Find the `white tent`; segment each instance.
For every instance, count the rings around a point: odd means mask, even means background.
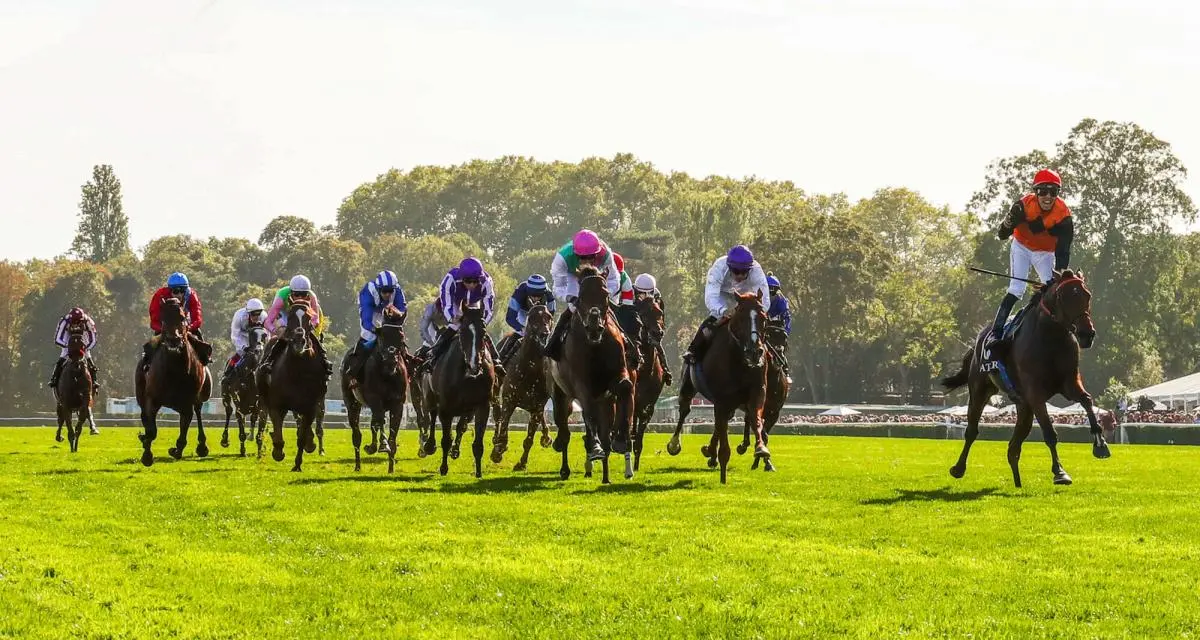
[[[1129,397],[1135,401],[1144,396],[1156,401],[1173,405],[1177,403],[1192,405],[1200,402],[1200,371],[1193,374],[1130,392]]]
[[[846,406],[837,406],[820,413],[819,415],[828,416],[845,416],[858,415],[862,413]]]
[[[1016,404],[1010,404],[1000,408],[995,413],[1002,415],[1006,415],[1015,414],[1017,410]]]
[[[940,414],[954,416],[964,416],[968,414],[968,406],[963,405],[948,408],[937,412]],[[990,415],[999,413],[1001,410],[989,405],[986,405],[981,413],[985,415]]]

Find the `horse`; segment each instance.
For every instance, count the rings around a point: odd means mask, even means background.
[[[491,458],[494,463],[500,463],[508,446],[508,431],[510,419],[517,408],[524,409],[529,415],[526,437],[523,442],[523,453],[521,458],[514,466],[513,471],[522,471],[526,469],[535,434],[540,427],[542,433],[541,444],[543,448],[550,446],[551,442],[545,416],[545,407],[549,398],[543,352],[548,342],[554,317],[545,305],[537,304],[529,310],[524,334],[517,352],[512,358],[513,366],[509,367],[503,383]]]
[[[434,430],[433,417],[426,408],[424,402],[425,396],[431,392],[431,375],[427,372],[411,374],[409,381],[409,401],[413,409],[413,415],[418,427],[418,457],[423,458],[436,452],[437,445]],[[410,358],[407,362],[408,371],[413,372],[415,368],[415,362]],[[374,453],[374,443],[365,447],[368,453]]]
[[[679,398],[679,415],[676,428],[667,448],[670,455],[676,455],[681,451],[680,438],[683,424],[691,410],[691,402],[698,391],[714,404],[715,427],[709,445],[702,447],[702,454],[709,458],[715,452],[720,469],[721,484],[727,483],[727,467],[730,454],[728,427],[730,419],[739,408],[744,411],[747,430],[755,435],[755,458],[770,461],[770,454],[763,432],[763,416],[766,393],[768,366],[764,336],[767,320],[761,293],[755,294],[736,294],[736,305],[730,317],[720,322],[713,330],[709,346],[702,360],[683,370]]]
[[[272,424],[272,457],[277,463],[284,459],[283,425],[288,412],[293,412],[297,425],[297,450],[293,472],[300,472],[302,468],[303,454],[316,452],[317,446],[313,424],[322,410],[327,387],[326,368],[314,345],[317,339],[313,332],[313,314],[307,302],[299,299],[289,306],[286,328],[279,339],[287,339],[288,347],[279,356],[270,375],[260,367],[255,373],[260,396]]]
[[[249,329],[249,341],[231,380],[221,380],[221,392],[225,413],[225,422],[220,445],[226,449],[229,445],[229,430],[231,418],[236,412],[241,457],[246,457],[246,441],[251,438],[255,440],[258,457],[262,456],[264,420],[254,373],[257,367],[261,363],[268,334],[264,327],[254,326]],[[249,430],[245,429],[248,420]]]
[[[433,369],[425,396],[425,407],[431,417],[436,417],[442,427],[442,462],[438,472],[443,476],[448,474],[448,457],[455,457],[468,420],[473,416],[475,429],[472,450],[475,460],[475,478],[482,478],[483,439],[490,411],[495,381],[495,371],[485,340],[484,311],[480,303],[468,304],[464,300],[460,306],[460,327],[455,338]],[[453,445],[455,455],[452,456],[451,423],[455,417],[459,417],[457,441]]]
[[[363,365],[362,383],[351,389],[349,376],[342,376],[342,392],[346,407],[348,421],[353,431],[352,438],[355,454],[355,471],[361,471],[360,449],[362,440],[360,425],[360,414],[364,405],[371,409],[371,428],[373,444],[377,430],[381,435],[386,417],[390,435],[383,434],[382,443],[376,450],[386,450],[388,454],[388,474],[394,471],[398,432],[403,419],[409,384],[408,371],[405,360],[406,348],[403,326],[404,315],[395,306],[389,305],[382,310],[382,323],[376,332],[377,343],[373,352]],[[343,371],[350,356],[349,351],[344,358]]]
[[[579,294],[575,312],[571,314],[560,361],[551,361],[549,383],[557,434],[552,447],[562,455],[561,478],[565,480],[571,475],[567,451],[570,438],[568,422],[574,401],[578,401],[582,410],[585,427],[583,442],[588,462],[602,461],[602,483],[610,483],[608,457],[610,451],[625,455],[625,478],[633,478],[634,472],[631,455],[634,400],[634,385],[626,365],[625,347],[621,331],[609,308],[609,295],[604,277],[595,267],[585,266],[579,269]],[[585,468],[585,477],[590,476],[590,465]]]
[[[645,434],[664,386],[664,372],[667,364],[660,360],[658,348],[665,334],[665,316],[663,310],[654,297],[645,297],[635,303],[636,310],[640,317],[642,326],[641,334],[638,339],[638,347],[641,351],[641,366],[637,374],[637,381],[635,391],[635,427],[633,448],[634,454],[634,471],[639,470]]]
[[[93,401],[93,380],[87,365],[85,343],[82,329],[72,329],[69,334],[67,347],[68,361],[64,364],[55,393],[58,428],[55,441],[62,442],[63,425],[67,426],[67,439],[72,453],[77,452],[80,437],[85,422],[89,424],[91,433],[98,434],[92,413]],[[72,428],[72,416],[78,411],[78,422]]]
[[[790,390],[790,382],[776,356],[777,353],[786,353],[788,336],[781,322],[768,321],[766,339],[768,347],[769,359],[767,379],[767,387],[763,413],[763,443],[769,445],[769,433],[778,421]],[[743,455],[749,449],[751,433],[747,423],[742,442],[736,448],[738,454]],[[756,470],[762,461],[765,472],[774,472],[776,469],[769,457],[764,459],[755,457],[751,469]],[[715,455],[710,458],[710,467],[716,467]],[[710,454],[715,448],[710,444]]]
[[[157,436],[157,413],[164,406],[179,413],[179,435],[175,445],[167,451],[174,459],[181,459],[187,442],[187,433],[194,415],[197,425],[196,456],[206,457],[208,452],[201,414],[202,406],[211,396],[212,386],[211,374],[203,364],[185,325],[185,315],[180,302],[174,298],[167,298],[160,308],[162,326],[160,343],[151,358],[148,372],[139,361],[135,370],[135,391],[144,432],[138,436],[143,445],[142,464],[148,467],[154,463],[152,445]]]
[[[1016,488],[1022,486],[1019,469],[1022,444],[1031,431],[1032,421],[1036,417],[1052,459],[1053,484],[1068,485],[1073,481],[1061,464],[1057,450],[1058,437],[1045,403],[1056,393],[1079,403],[1087,413],[1095,458],[1109,458],[1111,454],[1094,410],[1092,396],[1085,390],[1079,370],[1080,348],[1090,348],[1097,334],[1091,315],[1091,295],[1082,273],[1066,270],[1056,274],[1053,283],[1041,293],[1041,302],[1026,310],[1007,351],[999,360],[1017,393],[1017,421],[1008,447],[1007,456]],[[990,328],[978,333],[973,347],[964,354],[959,371],[943,379],[942,384],[948,391],[967,386],[969,392],[968,421],[962,452],[949,474],[956,479],[964,476],[969,452],[979,433],[979,420],[989,398],[1002,388],[983,367],[988,360],[984,346],[990,334]]]

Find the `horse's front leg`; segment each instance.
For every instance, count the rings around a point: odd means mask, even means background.
[[[403,403],[401,402],[398,407],[395,402],[388,411],[388,424],[390,444],[388,451],[388,474],[394,473],[396,453],[398,448],[398,439],[400,424],[403,414]]]
[[[511,397],[508,402],[499,402],[493,407],[496,424],[492,443],[493,447],[490,456],[493,463],[499,464],[503,460],[503,456],[508,447],[509,433],[509,424],[516,407]]]
[[[228,448],[230,442],[229,433],[231,422],[234,412],[234,408],[230,398],[227,395],[222,398],[225,411],[225,415],[224,426],[220,442],[221,448]],[[239,436],[243,436],[241,415],[240,410],[237,414],[239,426]]]
[[[148,406],[141,409],[141,420],[143,428],[143,433],[138,436],[143,445],[143,453],[141,459],[142,464],[147,467],[152,466],[154,461],[152,451],[152,445],[157,436],[157,406]]]
[[[474,421],[474,439],[472,445],[472,450],[475,462],[475,474],[477,479],[482,477],[482,462],[484,450],[484,440],[491,404],[490,402],[482,402],[475,412]]]
[[[267,409],[272,426],[272,457],[274,461],[279,462],[283,461],[285,456],[284,451],[285,445],[283,431],[283,424],[287,413],[281,408],[272,406]]]
[[[1064,485],[1072,485],[1072,480],[1063,467],[1060,461],[1057,450],[1058,436],[1044,403],[1034,408],[1034,415],[1038,422],[1042,432],[1044,441],[1050,451],[1052,463],[1053,484]]]
[[[203,404],[199,403],[194,406],[194,413],[196,421],[197,431],[197,442],[196,455],[201,458],[207,457],[210,453],[206,443],[206,436],[204,430],[202,415]]]
[[[192,411],[185,411],[179,413],[179,434],[175,446],[168,450],[169,455],[177,460],[182,459],[187,442],[187,436],[193,416]]]
[[[678,455],[682,450],[680,438],[683,426],[691,411],[691,403],[695,396],[697,391],[692,381],[689,369],[685,368],[683,373],[679,392],[677,409],[678,413],[677,424],[673,434],[667,445],[667,452],[673,456]]]
[[[1088,418],[1093,447],[1093,454],[1095,458],[1104,459],[1111,457],[1111,452],[1104,436],[1102,427],[1095,414],[1092,396],[1083,388],[1081,381],[1077,377],[1067,390],[1063,390],[1063,395],[1069,399],[1075,400],[1083,407]]]
[[[313,413],[296,414],[297,432],[297,450],[293,469],[293,473],[302,471],[303,456],[306,451],[310,453],[316,449],[312,442]]]

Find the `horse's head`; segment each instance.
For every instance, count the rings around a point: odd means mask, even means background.
[[[763,305],[761,293],[753,294],[737,294],[736,306],[728,324],[734,342],[740,350],[744,364],[751,368],[759,368],[764,365],[765,357],[764,343],[767,318]]]
[[[261,360],[269,334],[263,326],[259,325],[252,325],[249,329],[248,345],[242,357],[247,360],[249,365],[256,365]]]
[[[642,338],[648,345],[655,346],[659,345],[665,333],[665,319],[664,312],[656,299],[651,296],[647,296],[635,301],[635,307],[643,324],[643,334]]]
[[[585,330],[585,336],[589,344],[596,345],[602,341],[605,334],[609,300],[609,294],[605,277],[596,267],[585,265],[580,267],[578,271],[579,285],[579,294],[576,306],[578,315],[582,322]]]
[[[458,337],[460,349],[467,369],[467,378],[477,378],[483,371],[484,356],[487,352],[485,343],[486,333],[484,322],[484,310],[479,302],[469,304],[465,301],[461,304]]]
[[[1053,320],[1066,327],[1076,335],[1082,348],[1086,349],[1091,347],[1096,336],[1096,331],[1091,314],[1091,303],[1092,295],[1087,286],[1082,272],[1074,272],[1068,269],[1057,274],[1051,288],[1043,295],[1041,303],[1042,308]]]
[[[553,317],[545,304],[536,304],[528,312],[524,336],[544,349],[547,344],[552,331]]]
[[[284,332],[291,350],[298,355],[314,351],[311,341],[312,329],[312,313],[309,303],[303,300],[294,300],[289,308],[285,332]]]
[[[67,349],[69,359],[74,360],[79,360],[84,356],[86,349],[86,342],[84,336],[84,331],[82,327],[71,327],[68,331]]]
[[[377,355],[382,361],[384,374],[391,376],[396,374],[402,365],[405,342],[405,336],[403,326],[406,315],[394,306],[389,304],[382,310],[382,322],[376,333],[378,337],[379,345]]]
[[[184,348],[186,332],[187,332],[185,324],[186,316],[181,302],[174,296],[163,299],[160,309],[161,335],[162,342],[166,348],[172,351],[179,351]]]

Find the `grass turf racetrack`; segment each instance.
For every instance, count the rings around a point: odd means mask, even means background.
[[[578,473],[565,483],[557,478],[558,455],[535,447],[529,473],[512,474],[513,448],[502,466],[487,464],[483,481],[473,479],[468,442],[445,480],[435,475],[440,456],[416,460],[414,432],[402,432],[396,476],[386,476],[383,456],[375,456],[355,475],[348,430],[329,431],[326,457],[308,456],[303,474],[289,473],[291,464],[236,458],[220,447],[207,459],[172,460],[164,454],[177,432],[168,428],[156,444],[162,455],[149,471],[138,464],[137,430],[113,428],[83,440],[76,456],[55,444],[51,428],[0,428],[0,637],[205,638],[392,637],[831,637],[1188,637],[1200,629],[1200,500],[1200,459],[1193,447],[1115,446],[1112,460],[1094,461],[1086,445],[1059,445],[1075,486],[1052,487],[1047,450],[1039,442],[1026,443],[1024,490],[1013,489],[1002,442],[978,442],[965,480],[953,481],[946,472],[960,450],[956,441],[777,436],[771,444],[780,473],[749,472],[750,457],[734,457],[727,487],[697,453],[707,436],[686,436],[680,457],[665,455],[665,436],[650,436],[639,477],[604,487]],[[583,466],[578,435],[572,441],[573,462]]]

